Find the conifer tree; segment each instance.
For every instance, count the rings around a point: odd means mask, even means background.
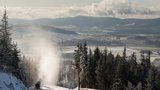
[[[87,65],[87,70],[86,74],[87,74],[86,78],[87,82],[87,88],[93,88],[95,83],[94,82],[93,78],[95,78],[94,75],[94,71],[95,73],[93,65],[94,61],[93,63],[93,56],[91,48],[89,51]]]
[[[157,83],[156,77],[158,72],[155,66],[152,66],[149,73],[149,82],[151,85],[151,89],[154,90],[158,90],[158,85],[157,87],[158,81]]]
[[[135,57],[135,53],[134,52],[131,56],[131,57],[128,63],[129,63],[129,80],[132,84],[134,88],[135,87],[138,85],[139,79],[138,65],[136,55]]]
[[[103,66],[105,71],[104,71],[105,85],[107,90],[110,89],[111,89],[114,79],[115,75],[115,69],[114,62],[115,64],[114,59],[114,55],[110,52],[111,53],[107,54],[107,49],[105,49],[104,52],[104,59]]]
[[[97,84],[97,78],[96,80],[97,75],[95,71],[96,71],[98,62],[100,58],[100,51],[98,47],[97,46],[95,50],[94,51],[93,60],[93,64],[94,78],[93,79],[95,83],[94,85],[95,87],[93,88],[97,88],[98,87]]]
[[[12,42],[11,41],[9,29],[8,24],[8,18],[6,10],[5,9],[5,14],[4,12],[3,17],[1,21],[1,28],[0,29],[1,37],[0,41],[1,45],[0,44],[1,48],[0,46],[1,51],[0,49],[1,53],[1,63],[5,66],[10,66],[12,62],[12,58],[11,57],[13,52],[12,51],[13,45],[11,44]]]
[[[82,54],[80,58],[80,66],[81,70],[80,74],[81,80],[80,79],[81,83],[81,87],[86,88],[86,81],[87,83],[86,79],[87,75],[86,77],[87,73],[87,65],[88,57],[88,53],[87,49],[88,51],[86,41],[82,46],[82,51],[81,52]]]
[[[80,45],[79,50],[80,54],[78,58],[79,58],[79,65],[81,72],[81,76],[80,74],[82,84],[81,85],[82,87],[86,87],[91,88],[103,90],[148,90],[158,90],[160,87],[160,81],[159,76],[160,78],[160,72],[158,72],[157,68],[154,67],[154,65],[151,65],[150,57],[151,53],[150,51],[146,56],[143,53],[141,56],[140,62],[138,62],[135,53],[134,53],[129,57],[128,55],[126,58],[126,48],[124,48],[123,54],[121,57],[118,53],[116,57],[110,52],[111,53],[107,53],[107,49],[106,49],[102,52],[100,51],[98,47],[97,47],[93,50],[94,52],[93,54],[91,49],[88,55],[86,47],[87,48],[85,44],[82,45]]]
[[[78,77],[78,90],[80,90],[80,83],[81,85],[80,78],[80,74],[81,70],[80,65],[80,59],[82,58],[80,58],[82,54],[81,52],[82,50],[82,46],[79,42],[77,45],[77,50],[75,50],[74,57],[74,61],[75,59],[74,64],[75,66],[77,71]]]
[[[140,69],[140,73],[141,71],[140,75],[140,79],[142,86],[142,90],[145,90],[147,87],[148,82],[147,81],[148,73],[149,75],[147,65],[148,65],[145,57],[144,54],[141,54],[141,58]]]
[[[20,53],[18,49],[17,50],[17,45],[14,43],[13,42],[11,38],[11,35],[9,29],[8,22],[8,18],[6,10],[5,11],[2,18],[0,30],[0,63],[3,68],[8,71],[15,75],[17,78],[22,80],[23,81],[24,76],[22,76],[21,69],[19,66],[20,61],[21,63]]]
[[[105,73],[104,75],[105,71],[104,64],[104,58],[102,53],[100,56],[100,58],[98,62],[96,73],[97,74],[97,78],[98,86],[100,90],[106,90],[107,87],[106,86],[105,80],[106,82],[105,77]]]

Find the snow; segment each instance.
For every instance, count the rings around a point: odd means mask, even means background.
[[[68,90],[70,89],[66,88],[55,86],[42,86],[40,90]],[[29,90],[37,90],[33,87],[30,87]],[[78,89],[77,88],[77,90],[78,90]]]
[[[62,87],[56,86],[41,86],[43,87],[39,90],[78,90],[78,88],[72,89]],[[97,90],[95,89],[83,88],[79,89],[82,90]],[[35,87],[32,87],[28,90],[38,90],[33,88]]]
[[[29,88],[29,89],[26,88],[23,83],[10,73],[8,73],[0,72],[0,90],[36,90],[38,89],[34,89],[34,86]],[[40,90],[78,90],[78,88],[72,89],[61,87],[57,86],[53,86],[43,85]],[[91,89],[84,88],[82,89],[80,90],[93,90],[95,89]]]
[[[0,90],[27,90],[27,89],[24,85],[23,83],[10,73],[6,73],[0,72]]]

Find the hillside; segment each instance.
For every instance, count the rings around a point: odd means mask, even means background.
[[[0,72],[0,90],[28,90],[26,88],[21,81],[16,78],[16,77],[9,73],[6,73]]]
[[[15,25],[23,24],[27,25],[34,24],[39,24],[43,26],[45,25],[49,26],[53,26],[62,27],[68,30],[68,29],[74,31],[94,30],[101,30],[112,31],[112,35],[113,33],[120,34],[160,34],[160,30],[159,32],[160,26],[160,18],[150,19],[137,19],[133,18],[123,19],[111,17],[100,17],[82,16],[78,16],[74,17],[58,18],[57,19],[45,18],[44,18],[32,20],[13,19],[10,20],[10,24],[11,23]],[[65,31],[61,33],[69,33],[73,34],[75,32],[65,32]],[[61,32],[63,30],[59,30],[58,33],[59,31]]]

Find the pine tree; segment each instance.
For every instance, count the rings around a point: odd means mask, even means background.
[[[160,90],[160,71],[157,71],[156,78],[156,84],[157,90]]]
[[[147,81],[148,73],[149,75],[148,65],[147,61],[144,55],[145,54],[141,54],[141,58],[140,69],[140,73],[141,71],[140,75],[140,79],[142,86],[142,90],[145,90],[147,87],[148,82]]]
[[[97,76],[96,72],[98,61],[99,61],[101,52],[100,51],[98,47],[97,46],[95,50],[94,51],[93,62],[93,66],[94,76],[93,74],[94,78],[93,79],[95,83],[94,86],[94,88],[98,88],[97,83],[97,78],[96,80]]]
[[[129,80],[132,84],[134,88],[135,87],[138,85],[139,79],[138,65],[136,55],[135,57],[135,53],[133,53],[128,63],[129,63]]]
[[[100,58],[98,62],[96,73],[97,74],[97,78],[98,86],[100,90],[106,90],[107,89],[105,81],[105,76],[104,72],[105,74],[104,63],[104,57],[102,53],[100,56]]]
[[[117,63],[116,72],[115,81],[121,82],[123,86],[124,89],[126,85],[127,88],[128,82],[128,71],[127,67],[128,67],[126,60],[122,60],[125,58],[123,57],[122,57],[119,55],[117,55],[116,59]]]
[[[8,71],[15,75],[17,78],[22,80],[23,81],[22,79],[23,77],[21,73],[21,70],[19,66],[20,61],[21,61],[19,49],[18,51],[17,46],[16,44],[12,42],[11,35],[9,29],[8,22],[8,18],[6,10],[5,9],[5,13],[4,14],[1,22],[0,35],[1,39],[0,37],[0,63],[3,68]]]
[[[148,83],[150,83],[151,87],[150,85],[151,90],[158,90],[157,83],[158,83],[156,79],[157,74],[158,72],[155,66],[154,65],[150,68],[149,73],[149,75],[148,80],[149,78]]]
[[[13,69],[12,73],[18,78],[24,82],[25,82],[25,77],[23,73],[22,75],[22,67],[20,67],[20,64],[22,60],[20,54],[20,52],[17,48],[16,43],[13,49],[12,62]]]
[[[137,62],[137,58],[134,52],[130,57],[128,55],[126,58],[126,48],[124,49],[123,54],[121,57],[118,53],[116,57],[110,52],[111,53],[107,53],[107,49],[105,49],[102,53],[97,46],[92,55],[92,50],[89,50],[89,54],[87,54],[87,48],[85,44],[84,45],[80,45],[79,49],[80,53],[79,60],[79,65],[81,72],[81,82],[82,82],[81,86],[91,88],[103,90],[148,90],[159,90],[160,86],[160,78],[159,80],[160,74],[154,65],[151,65],[150,57],[151,53],[152,52],[147,53],[149,54],[145,56],[143,53],[141,56],[140,62],[141,63]]]
[[[111,53],[107,54],[107,49],[105,49],[104,52],[104,59],[103,66],[105,71],[104,71],[105,85],[107,90],[110,89],[111,89],[112,85],[114,83],[113,80],[114,82],[115,72],[115,67],[114,63],[115,65],[114,59],[114,55],[110,52]]]
[[[88,57],[88,53],[87,49],[88,51],[87,46],[86,42],[85,42],[82,47],[82,54],[80,58],[80,66],[81,70],[80,74],[81,80],[81,86],[82,88],[86,88],[86,81],[87,83],[86,79],[87,75],[86,77],[87,73],[87,65]]]
[[[12,42],[11,41],[9,29],[8,24],[8,18],[6,10],[5,11],[5,12],[3,16],[0,30],[1,36],[0,43],[1,43],[0,47],[1,45],[0,50],[1,48],[0,52],[1,50],[1,56],[0,59],[1,57],[1,62],[2,66],[11,66],[12,61],[12,57],[11,59],[13,45],[11,44]]]
[[[94,77],[94,72],[96,72],[92,69],[94,69],[93,64],[93,56],[91,48],[89,51],[87,64],[87,68],[86,75],[87,73],[86,77],[87,83],[86,81],[87,85],[87,88],[94,88],[94,84],[95,84],[93,79]]]
[[[82,54],[82,46],[79,42],[77,45],[77,50],[75,50],[74,57],[74,61],[75,59],[74,64],[75,66],[77,71],[78,77],[78,90],[80,90],[80,83],[81,85],[80,78],[80,74],[81,70],[80,65],[80,59],[82,58],[80,58]]]
[[[126,60],[126,50],[127,50],[125,46],[124,48],[123,55],[123,59]]]

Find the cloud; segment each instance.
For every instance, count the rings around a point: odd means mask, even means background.
[[[152,8],[152,9],[148,7],[142,7],[141,5],[131,2],[130,2],[127,0],[103,0],[103,1],[97,4],[93,4],[89,6],[86,7],[86,11],[87,10],[89,14],[99,16],[110,16],[123,17],[140,16],[154,16],[159,15],[159,12],[158,12]]]
[[[94,3],[89,5],[87,5],[83,7],[76,6],[58,7],[34,7],[30,8],[14,7],[7,8],[9,13],[9,16],[11,16],[11,18],[18,18],[29,19],[46,18],[56,18],[67,17],[71,17],[81,15],[92,16],[109,17],[127,18],[159,18],[160,14],[160,8],[156,6],[146,6],[142,5],[139,3],[135,3],[131,1],[125,0],[102,0],[102,1],[98,3]],[[159,1],[157,0],[156,0],[157,2]],[[1,9],[0,11],[2,11]]]

